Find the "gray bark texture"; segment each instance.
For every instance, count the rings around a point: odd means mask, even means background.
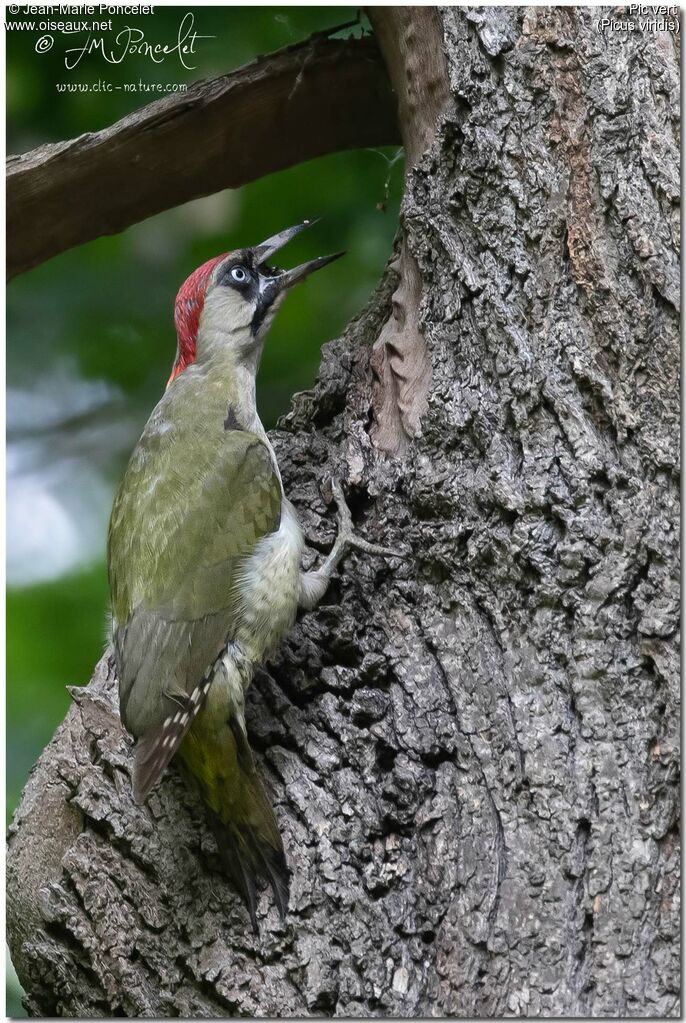
[[[326,345],[315,390],[298,395],[274,437],[287,491],[300,511],[312,549],[324,552],[334,539],[335,519],[326,480],[333,473],[343,481],[359,532],[404,556],[386,561],[351,553],[321,608],[302,617],[276,660],[258,675],[249,695],[249,731],[283,831],[292,877],[289,916],[281,923],[268,891],[262,894],[258,937],[230,884],[215,869],[215,846],[198,807],[172,769],[142,809],[131,802],[131,743],[118,722],[115,687],[104,659],[33,770],[13,825],[8,856],[8,918],[13,957],[33,1014],[79,1016],[679,1016],[678,737],[679,41],[670,31],[597,32],[599,9],[442,8],[435,18],[445,57],[440,123],[408,170],[397,256],[368,307],[340,339]],[[413,27],[408,19],[396,54],[375,23],[392,80],[412,71]],[[403,268],[411,258],[418,269],[422,295],[415,310],[403,309]],[[420,325],[405,349],[393,339],[410,313]],[[389,457],[374,440],[395,431],[405,436]],[[425,392],[411,384],[427,356],[430,373]],[[408,403],[421,402],[420,430]]]

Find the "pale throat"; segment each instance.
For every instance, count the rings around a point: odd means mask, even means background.
[[[266,311],[256,335],[252,329],[255,312],[254,306],[246,302],[232,289],[214,288],[207,296],[200,318],[196,342],[196,358],[192,374],[203,380],[204,394],[200,400],[205,407],[209,401],[218,411],[223,410],[223,418],[236,423],[238,428],[257,434],[271,448],[257,410],[256,397],[256,380],[266,335],[285,294],[278,294]]]
[[[266,439],[266,433],[259,417],[256,401],[256,377],[263,349],[263,340],[253,337],[248,330],[230,332],[214,330],[210,332],[205,331],[198,339],[198,357],[195,365],[204,378],[206,390],[205,397],[221,405],[225,415],[229,416],[229,409],[241,429],[256,433]]]

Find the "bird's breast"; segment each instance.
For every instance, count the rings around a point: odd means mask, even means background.
[[[236,592],[237,627],[234,638],[246,651],[251,660],[259,662],[270,656],[294,623],[297,611],[300,582],[300,569],[303,546],[303,535],[295,510],[284,497],[280,524],[278,530],[260,539],[237,573]]]

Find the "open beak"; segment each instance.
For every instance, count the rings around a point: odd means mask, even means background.
[[[311,273],[322,268],[342,256],[345,252],[340,252],[327,256],[317,258],[289,270],[283,270],[273,269],[265,265],[269,258],[302,231],[318,222],[318,220],[306,220],[299,224],[282,231],[253,248],[255,263],[262,277],[266,278],[265,283],[272,298],[278,293],[286,290],[307,277]]]
[[[295,284],[306,278],[310,274],[336,260],[345,254],[343,251],[326,256],[317,258],[302,264],[290,270],[280,272],[273,280],[278,286],[279,291],[287,290]]]
[[[304,230],[320,221],[319,218],[312,220],[306,220],[299,224],[287,229],[285,229],[253,248],[256,264],[260,264],[267,261],[273,254],[282,248],[296,236]]]

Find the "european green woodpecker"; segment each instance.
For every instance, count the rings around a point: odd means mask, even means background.
[[[333,549],[318,570],[302,572],[303,536],[296,512],[285,496],[276,457],[256,409],[256,377],[266,333],[289,288],[343,254],[322,257],[284,272],[267,264],[274,253],[311,222],[306,221],[256,246],[218,256],[198,268],[179,289],[175,306],[177,352],[167,389],[152,414],[133,453],[115,499],[109,527],[108,558],[115,656],[122,723],[136,740],[133,779],[135,800],[143,802],[173,758],[204,799],[225,868],[233,879],[256,927],[256,879],[261,875],[270,882],[281,914],[287,912],[288,870],[275,817],[255,768],[244,721],[244,695],[257,666],[272,654],[294,622],[298,607],[310,609],[320,600],[341,557],[351,545],[376,554],[391,553],[355,537],[340,487],[333,483],[340,528]]]

